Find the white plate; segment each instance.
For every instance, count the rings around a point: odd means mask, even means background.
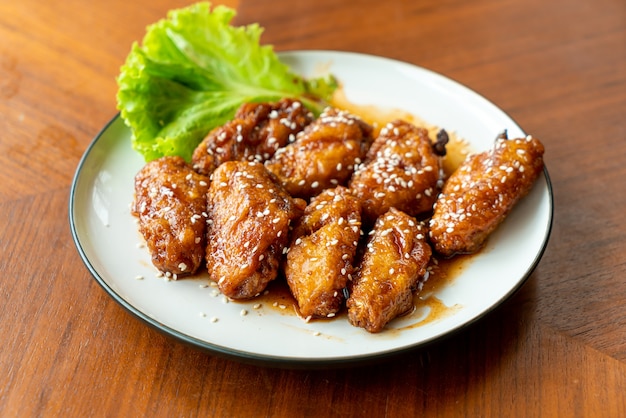
[[[137,317],[166,334],[194,346],[243,360],[295,366],[320,366],[358,362],[384,357],[411,349],[449,334],[473,322],[500,304],[522,285],[539,262],[550,235],[553,208],[552,193],[547,171],[540,177],[532,191],[515,209],[491,238],[487,247],[467,265],[457,278],[438,290],[436,296],[447,306],[455,306],[454,312],[418,326],[412,326],[419,318],[410,316],[393,321],[388,327],[402,330],[372,334],[350,325],[344,316],[330,321],[314,321],[306,323],[294,315],[268,305],[255,309],[255,301],[225,304],[222,296],[214,296],[215,288],[200,286],[209,282],[205,278],[168,281],[157,278],[147,250],[136,246],[141,240],[129,208],[133,195],[133,177],[143,164],[143,158],[130,148],[130,132],[119,117],[115,117],[94,140],[80,162],[73,182],[69,205],[70,224],[78,251],[91,273],[109,295]],[[412,65],[383,58],[352,53],[323,51],[294,51],[279,55],[295,71],[306,76],[317,74],[320,69],[330,70],[343,83],[346,96],[351,102],[405,110],[441,127],[455,131],[477,150],[488,149],[498,133],[507,128],[511,137],[525,135],[515,122],[494,105],[465,87],[440,75]]]

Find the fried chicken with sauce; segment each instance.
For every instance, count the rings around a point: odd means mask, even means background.
[[[289,99],[283,99],[275,103],[245,103],[238,110],[232,120],[223,125],[212,130],[198,146],[194,151],[192,158],[193,167],[202,174],[209,175],[223,162],[233,160],[262,162],[272,157],[277,150],[294,141],[296,134],[313,121],[313,114],[304,107],[300,101]]]
[[[365,161],[355,172],[350,182],[349,186],[362,201],[363,217],[364,222],[371,224],[380,216],[394,207],[412,216],[431,211],[437,195],[437,185],[440,175],[440,159],[435,153],[427,130],[401,120],[397,120],[387,124],[380,132],[368,152]]]
[[[139,229],[145,240],[152,257],[152,263],[162,272],[175,277],[194,273],[201,265],[204,258],[205,244],[206,196],[209,181],[207,177],[196,173],[181,157],[170,156],[157,159],[146,164],[135,176],[135,194],[132,210],[133,215],[137,217],[139,222]]]
[[[343,186],[332,189],[327,189],[312,199],[302,216],[293,229],[291,241],[284,266],[285,275],[290,289],[298,304],[300,315],[305,318],[318,317],[332,317],[342,308],[344,301],[343,291],[353,271],[353,263],[361,230],[360,207],[359,201]]]
[[[363,328],[372,333],[381,332],[388,322],[412,309],[414,292],[418,289],[420,279],[424,276],[432,254],[431,248],[427,242],[427,228],[412,217],[392,207],[388,212],[378,218],[368,240],[367,247],[354,278],[351,293],[346,303],[349,321],[352,325]]]
[[[506,217],[517,202],[527,194],[543,170],[543,161],[544,147],[538,139],[529,136],[525,138],[509,139],[499,136],[491,150],[468,156],[463,164],[450,176],[437,200],[433,215],[430,221],[430,238],[435,250],[446,257],[464,253],[474,253],[482,247],[487,238]]]
[[[293,196],[307,199],[318,194],[325,189],[346,184],[353,172],[356,165],[362,161],[372,140],[372,127],[361,119],[347,112],[333,108],[327,108],[314,122],[306,127],[296,138],[295,142],[279,150],[265,164],[268,169],[277,176],[287,191]]]
[[[277,277],[284,247],[288,243],[290,223],[302,215],[306,202],[290,197],[260,162],[252,162],[232,161],[223,163],[213,172],[212,179],[207,195],[208,207],[206,261],[210,278],[215,281],[223,294],[234,299],[242,299],[254,297],[264,290],[268,283]]]

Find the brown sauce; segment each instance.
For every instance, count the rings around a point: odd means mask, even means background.
[[[452,306],[445,305],[436,295],[439,290],[454,282],[457,278],[461,276],[472,259],[474,255],[462,255],[447,259],[441,259],[433,258],[429,267],[428,279],[424,282],[421,290],[414,295],[414,309],[402,317],[406,320],[410,318],[410,325],[394,329],[399,330],[419,327],[443,318],[456,312],[461,307],[456,305]],[[251,303],[265,310],[269,309],[276,313],[284,315],[298,315],[297,304],[289,289],[284,277],[280,277],[269,284],[265,292],[257,297],[252,301],[246,301],[247,304]],[[347,314],[345,308],[332,318],[314,319],[311,321],[347,320]]]
[[[445,305],[436,295],[438,291],[454,282],[458,277],[462,275],[467,266],[471,261],[474,255],[464,255],[446,259],[439,260],[434,257],[429,267],[429,275],[421,290],[414,295],[414,310],[406,315],[418,319],[407,326],[399,329],[406,329],[413,328],[427,324],[443,318],[456,312],[462,307],[457,305],[449,306]]]

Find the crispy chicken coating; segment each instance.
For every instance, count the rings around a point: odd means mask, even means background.
[[[234,299],[242,299],[254,297],[264,290],[268,283],[276,278],[284,249],[289,239],[289,229],[291,221],[300,217],[306,205],[304,201],[291,198],[264,167],[261,163],[232,161],[221,164],[213,173],[210,187],[207,194],[208,205],[206,261],[210,278],[218,283],[218,287],[224,295]]]
[[[181,157],[161,157],[146,164],[135,177],[135,198],[131,209],[134,216],[138,217],[140,231],[146,242],[152,258],[152,263],[162,272],[176,276],[193,274],[202,263],[204,257],[205,241],[206,194],[208,189],[208,178],[196,173]]]
[[[478,154],[468,156],[464,163],[450,176],[437,200],[433,215],[430,221],[430,237],[435,250],[446,257],[461,253],[472,253],[478,251],[483,245],[487,238],[505,218],[517,202],[528,193],[543,169],[543,159],[544,147],[537,138],[529,137],[510,140],[499,136],[491,150]]]
[[[353,172],[356,165],[362,161],[372,140],[372,127],[357,117],[347,112],[332,108],[327,108],[313,123],[305,128],[297,137],[295,142],[277,151],[271,159],[266,162],[266,168],[277,176],[287,191],[293,196],[307,199],[318,194],[325,189],[346,184]]]
[[[440,174],[440,165],[439,158],[434,151],[426,130],[404,121],[398,120],[386,125],[375,140],[368,152],[365,161],[355,172],[350,182],[350,187],[357,197],[361,198],[364,223],[372,224],[378,217],[394,207],[412,216],[430,211],[437,195],[436,189]]]
[[[411,310],[413,306],[413,296],[418,287],[420,279],[425,275],[432,251],[426,240],[427,228],[412,217],[392,207],[388,212],[378,218],[369,238],[366,250],[354,279],[351,294],[346,303],[348,310],[348,318],[351,324],[363,328],[372,333],[381,332],[386,324],[394,318]]]
[[[275,103],[247,103],[242,105],[236,113],[234,119],[219,127],[213,129],[194,151],[192,158],[193,168],[202,174],[209,175],[223,162],[232,160],[251,161],[264,161],[270,158],[280,148],[295,140],[296,134],[313,121],[313,114],[298,101],[291,99],[283,99]]]
[[[332,317],[342,308],[344,301],[343,291],[353,270],[353,262],[361,230],[360,207],[359,201],[344,187],[339,186],[334,189],[327,189],[313,199],[306,208],[303,216],[296,224],[293,230],[291,242],[284,267],[285,275],[290,289],[298,304],[300,315],[305,318],[318,317]]]

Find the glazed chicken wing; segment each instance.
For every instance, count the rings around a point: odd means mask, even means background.
[[[246,103],[239,108],[233,120],[211,131],[195,150],[192,159],[193,168],[202,174],[209,175],[222,163],[230,160],[250,161],[264,161],[273,156],[276,150],[295,140],[296,134],[313,121],[313,115],[298,101],[290,99],[283,99],[276,103]]]
[[[297,301],[300,313],[304,318],[319,317],[333,317],[343,305],[344,299],[343,291],[353,270],[353,262],[360,234],[360,203],[345,187],[339,186],[334,189],[328,189],[312,199],[311,203],[306,207],[303,217],[297,222],[292,234],[291,242],[284,269],[286,278],[291,291]]]
[[[439,157],[435,153],[427,131],[405,121],[397,120],[386,125],[375,140],[368,152],[365,161],[355,172],[350,182],[350,189],[362,200],[363,218],[364,222],[371,224],[381,215],[393,207],[414,216],[431,210],[437,195],[436,189],[440,171]]]
[[[488,237],[504,219],[516,203],[529,192],[533,184],[543,170],[543,159],[544,147],[538,139],[530,137],[510,140],[499,136],[491,150],[469,156],[461,166],[450,176],[437,200],[434,212],[430,222],[430,237],[436,251],[445,256],[450,256],[460,253],[473,253],[480,249]]]
[[[372,127],[357,117],[347,112],[328,107],[313,123],[305,128],[297,137],[295,142],[277,151],[271,159],[266,162],[266,168],[277,176],[287,191],[293,196],[307,199],[320,193],[322,190],[340,185],[345,185],[352,174],[356,165],[360,163],[371,143]]]
[[[146,164],[135,177],[135,197],[131,211],[139,219],[139,229],[145,240],[152,257],[152,262],[160,271],[174,277],[194,273],[201,264],[204,257],[205,241],[206,193],[208,189],[208,178],[196,173],[181,157],[163,157]]]
[[[346,302],[349,320],[352,325],[364,328],[368,331],[374,333],[382,331],[386,324],[394,318],[411,310],[413,306],[413,296],[418,287],[420,279],[425,275],[432,251],[426,240],[427,229],[413,218],[392,207],[388,212],[379,217],[376,222],[368,241],[367,247],[353,282],[350,296]]]
[[[288,241],[290,222],[301,215],[306,203],[301,200],[292,198],[274,180],[261,163],[232,161],[221,164],[214,172],[207,196],[208,205],[206,261],[210,278],[218,283],[219,289],[227,296],[234,299],[252,298],[263,291],[268,283],[276,278],[285,245]]]

